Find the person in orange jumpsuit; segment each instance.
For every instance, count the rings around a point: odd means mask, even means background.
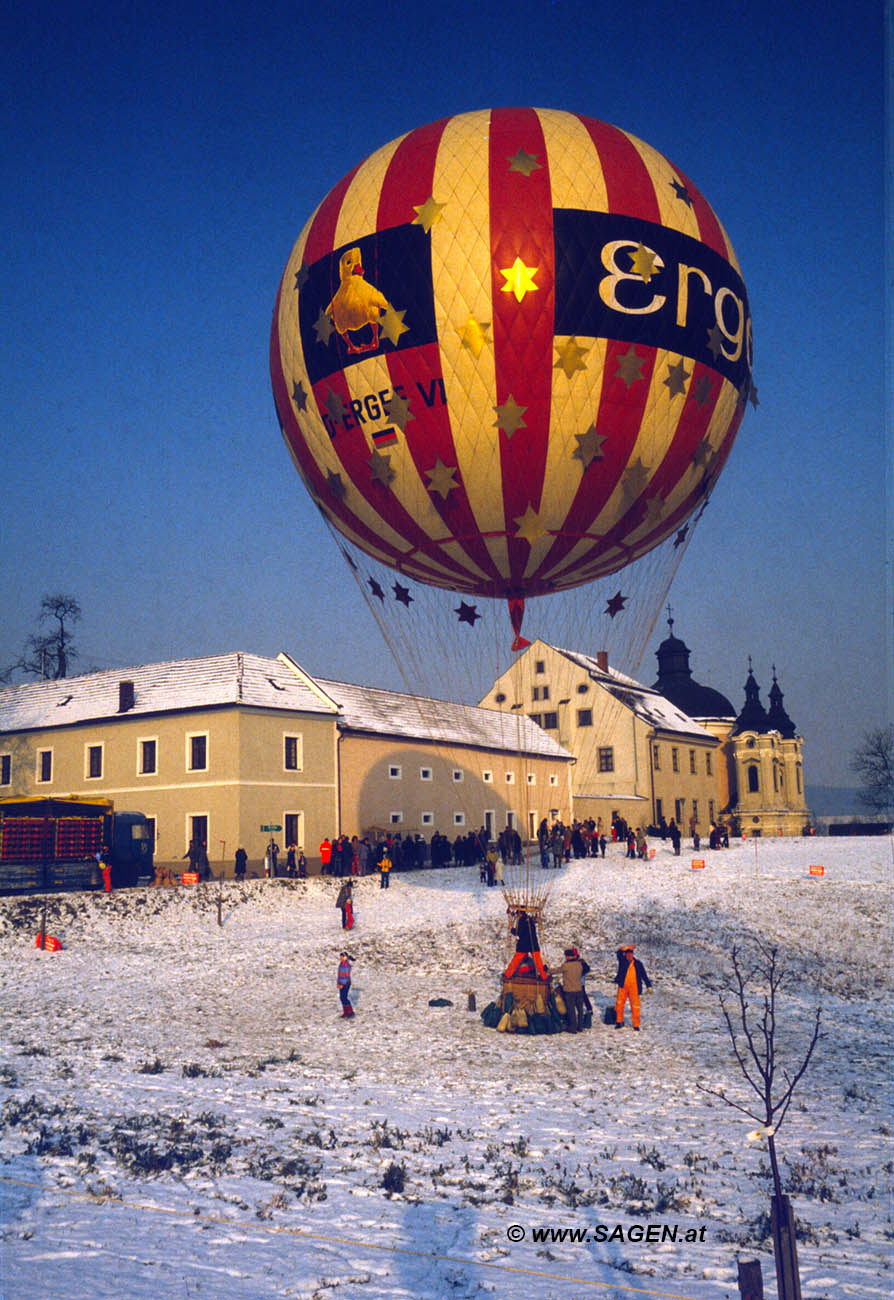
[[[615,979],[618,989],[615,1008],[615,1029],[623,1028],[624,1009],[626,1000],[630,1000],[633,1028],[638,1032],[640,1028],[640,1001],[643,985],[650,989],[652,985],[641,961],[634,958],[634,945],[628,945],[617,950],[618,970]]]

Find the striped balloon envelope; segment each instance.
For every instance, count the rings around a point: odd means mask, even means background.
[[[561,591],[614,572],[671,536],[699,506],[727,458],[752,388],[752,333],[746,291],[732,247],[714,212],[692,182],[656,150],[616,127],[568,112],[523,108],[460,114],[409,132],[368,157],[331,190],[307,222],[288,261],[275,306],[271,345],[272,380],[279,420],[295,464],[315,502],[335,527],[358,548],[410,578],[450,590],[523,602],[526,597]]]

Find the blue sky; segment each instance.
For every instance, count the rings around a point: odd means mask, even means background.
[[[847,759],[865,729],[886,719],[889,610],[885,591],[884,216],[884,17],[878,3],[645,4],[639,7],[518,0],[455,3],[436,10],[386,2],[364,8],[334,0],[309,16],[295,3],[56,3],[19,5],[8,18],[2,53],[4,290],[0,398],[5,443],[0,663],[14,659],[34,624],[43,592],[65,590],[81,600],[80,667],[109,667],[237,649],[273,654],[284,648],[316,674],[394,684],[368,667],[376,627],[343,584],[344,568],[282,445],[270,393],[267,357],[273,298],[292,244],[313,207],[354,163],[401,132],[444,115],[493,105],[530,104],[582,112],[626,128],[658,148],[690,175],[718,212],[735,246],[753,309],[759,409],[748,411],[734,450],[672,586],[675,630],[691,647],[694,675],[740,702],[750,653],[765,693],[776,663],[787,709],[806,738],[807,781],[848,784]],[[654,679],[651,649],[640,677]]]

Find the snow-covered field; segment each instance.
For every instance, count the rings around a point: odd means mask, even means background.
[[[585,1295],[690,1297],[706,1300],[737,1296],[737,1259],[762,1259],[766,1295],[775,1295],[766,1150],[746,1136],[755,1123],[696,1085],[709,1082],[746,1101],[711,983],[729,969],[730,948],[758,936],[778,944],[793,974],[778,1027],[783,1063],[798,1064],[820,1002],[824,1036],[778,1137],[783,1173],[802,1231],[799,1247],[804,1300],[892,1295],[891,1108],[891,840],[756,841],[711,854],[700,872],[660,844],[652,863],[628,863],[610,846],[605,862],[582,861],[557,871],[541,940],[548,961],[574,941],[593,967],[587,986],[598,1011],[611,996],[617,943],[633,940],[656,987],[643,1001],[643,1029],[538,1037],[498,1035],[467,1009],[470,989],[482,1009],[495,995],[507,949],[502,896],[467,869],[397,875],[386,893],[373,878],[358,883],[353,1022],[341,1020],[334,975],[342,942],[333,880],[227,883],[218,925],[218,886],[53,897],[47,929],[66,945],[56,954],[34,949],[42,900],[0,899],[3,1045],[1,1069],[2,1300],[136,1300],[481,1297],[578,1300]],[[590,1240],[535,1241],[538,1229],[583,1230]],[[635,1240],[649,1225],[664,1241]]]

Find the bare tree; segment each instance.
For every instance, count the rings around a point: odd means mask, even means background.
[[[755,955],[750,961],[736,945],[731,954],[732,973],[717,992],[738,1068],[754,1096],[747,1105],[729,1096],[724,1089],[698,1082],[699,1089],[718,1098],[760,1123],[760,1136],[767,1138],[773,1180],[772,1217],[779,1300],[801,1300],[793,1219],[787,1197],[783,1194],[775,1140],[798,1085],[808,1067],[820,1037],[822,1006],[816,1009],[810,1040],[798,1065],[789,1070],[780,1061],[777,1038],[780,995],[792,982],[789,971],[781,965],[776,947],[757,940]],[[758,1006],[752,1009],[748,996],[756,985]]]
[[[61,593],[43,595],[38,620],[39,624],[55,623],[48,632],[38,632],[29,637],[21,658],[7,668],[2,675],[5,681],[16,673],[43,679],[58,679],[66,677],[71,661],[76,658],[78,653],[73,643],[72,627],[82,617],[79,603],[74,597]]]
[[[863,739],[851,758],[850,769],[857,774],[862,784],[857,797],[863,805],[876,813],[884,814],[894,808],[894,725],[890,724],[883,727],[873,728],[866,732]]]

